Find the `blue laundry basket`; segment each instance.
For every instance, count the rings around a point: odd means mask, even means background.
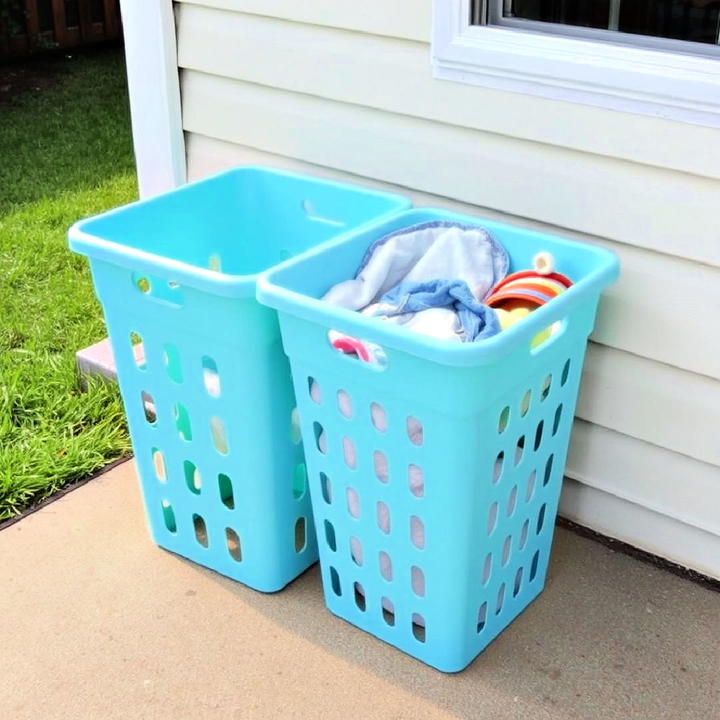
[[[70,248],[89,257],[96,291],[103,306],[134,449],[150,529],[155,543],[261,591],[276,591],[318,559],[299,428],[291,424],[295,405],[288,363],[282,351],[276,314],[254,300],[257,272],[376,218],[410,206],[405,198],[267,168],[245,166],[76,224],[69,232]]]
[[[258,300],[278,310],[284,347],[290,359],[301,421],[326,602],[333,613],[442,671],[460,671],[539,594],[543,588],[587,338],[592,329],[600,292],[619,272],[615,257],[605,250],[487,220],[431,209],[416,209],[378,223],[263,274],[258,284]],[[536,251],[553,252],[558,269],[576,282],[569,290],[506,331],[484,341],[462,344],[439,340],[319,301],[334,283],[353,277],[368,247],[380,237],[404,227],[436,219],[484,226],[509,250],[512,270],[530,268]],[[327,336],[331,329],[380,345],[385,353],[386,365],[363,363],[332,348]],[[554,323],[560,323],[549,339],[538,345],[537,335]]]

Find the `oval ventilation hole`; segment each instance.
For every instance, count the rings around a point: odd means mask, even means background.
[[[546,462],[544,473],[543,482],[543,486],[547,486],[551,478],[554,456],[552,453],[548,458]]]
[[[141,391],[141,401],[145,419],[149,424],[154,425],[157,419],[156,408],[153,397],[147,391]]]
[[[289,435],[291,443],[298,446],[302,440],[302,436],[300,423],[299,412],[297,408],[293,408],[290,417],[290,428]]]
[[[196,540],[203,547],[207,548],[209,544],[207,529],[204,519],[199,514],[193,514],[192,517]]]
[[[173,412],[176,425],[176,429],[181,440],[188,442],[192,441],[192,432],[189,413],[186,407],[181,403],[175,403]]]
[[[408,416],[406,422],[406,430],[408,438],[413,445],[420,446],[424,443],[424,432],[422,423],[416,418],[412,416]]]
[[[356,606],[362,611],[364,612],[366,608],[366,602],[364,588],[359,582],[354,582],[354,598]]]
[[[483,567],[481,581],[483,585],[487,584],[490,578],[492,566],[492,553],[488,553],[486,556]]]
[[[424,643],[426,639],[426,629],[424,617],[418,613],[413,613],[412,618],[412,627],[413,637],[420,642]]]
[[[394,606],[392,602],[386,597],[382,597],[381,600],[382,613],[384,621],[390,626],[395,626],[395,615]]]
[[[508,563],[510,557],[512,540],[512,536],[508,535],[505,540],[503,545],[501,561],[502,566],[505,567]]]
[[[529,502],[534,494],[536,478],[536,472],[534,469],[530,474],[528,478],[525,496],[525,501]]]
[[[519,465],[522,459],[524,451],[525,445],[525,436],[523,435],[518,439],[515,450],[514,464],[517,466]]]
[[[552,375],[548,375],[543,381],[541,388],[541,402],[545,400],[549,396],[551,388],[552,380]]]
[[[325,520],[324,523],[325,536],[327,544],[331,551],[335,552],[337,548],[336,545],[336,537],[334,528],[332,524],[327,520]]]
[[[321,404],[321,391],[319,383],[312,377],[307,377],[308,386],[308,390],[310,398],[317,404]]]
[[[534,451],[536,451],[540,448],[542,441],[544,422],[542,419],[538,424],[536,428],[535,438],[534,443]]]
[[[504,462],[504,451],[498,452],[498,454],[494,462],[493,468],[492,481],[496,485],[502,475]]]
[[[376,476],[380,482],[385,483],[389,482],[389,470],[387,456],[381,451],[374,451],[373,458],[374,471]]]
[[[136,366],[140,370],[145,370],[146,366],[144,346],[142,338],[139,334],[134,331],[130,333],[130,342],[133,360]]]
[[[544,503],[540,508],[537,521],[536,533],[539,534],[542,530],[544,524],[546,508],[546,506]]]
[[[425,547],[425,529],[424,524],[421,518],[417,516],[411,516],[410,521],[410,535],[412,544],[418,549],[423,550]]]
[[[380,573],[385,580],[389,582],[393,580],[393,574],[392,561],[388,553],[384,551],[380,551],[378,556]]]
[[[509,422],[510,410],[509,406],[505,406],[502,410],[499,416],[498,425],[498,433],[501,434],[504,432],[507,427]]]
[[[412,566],[411,571],[411,585],[413,592],[420,597],[425,597],[425,578],[423,570],[416,566]]]
[[[168,500],[162,500],[161,505],[164,524],[168,531],[172,533],[176,533],[177,529],[175,514],[173,508]]]
[[[242,561],[242,553],[240,539],[236,531],[231,528],[226,528],[226,544],[230,555],[235,561],[240,562]]]
[[[488,512],[487,533],[489,535],[491,535],[495,528],[497,523],[498,507],[498,503],[494,502],[490,507]]]
[[[337,393],[337,398],[338,408],[340,412],[345,418],[350,419],[353,413],[352,408],[352,401],[348,393],[345,390],[341,389]]]
[[[134,277],[134,283],[136,287],[141,293],[146,294],[151,293],[151,284],[149,279],[145,276],[141,276],[137,277]]]
[[[307,473],[305,463],[300,463],[295,466],[293,473],[292,490],[294,500],[300,500],[305,496],[307,489]]]
[[[520,414],[523,418],[528,412],[530,408],[532,395],[531,390],[528,389],[525,393],[521,401],[520,410]]]
[[[208,356],[203,356],[201,360],[203,383],[206,392],[212,397],[218,398],[221,393],[221,382],[217,364],[214,359]]]
[[[408,468],[408,476],[410,491],[416,497],[420,498],[424,496],[424,476],[422,468],[414,464],[410,464]]]
[[[167,481],[167,477],[165,468],[164,457],[161,451],[156,448],[152,448],[151,455],[154,471],[156,476],[159,481],[164,483]]]
[[[216,416],[210,418],[210,423],[211,435],[215,449],[219,454],[224,455],[228,454],[229,449],[225,426],[223,422]]]
[[[323,428],[316,420],[313,424],[313,432],[315,440],[316,446],[319,452],[323,454],[327,454],[327,440],[325,432]]]
[[[307,542],[306,521],[305,517],[300,517],[296,520],[294,531],[295,549],[296,553],[302,552],[306,547]]]
[[[330,572],[331,586],[333,591],[337,596],[341,596],[341,586],[339,576],[336,569],[333,567],[328,568]]]
[[[357,455],[354,443],[349,437],[343,437],[342,443],[343,445],[343,455],[346,465],[351,469],[356,469],[357,465]]]
[[[496,607],[495,615],[499,615],[501,613],[504,605],[505,595],[505,583],[502,583],[498,591]]]
[[[533,556],[531,563],[529,578],[529,582],[531,582],[535,579],[537,572],[539,560],[539,550],[537,550]]]
[[[382,501],[378,501],[376,506],[377,518],[377,523],[379,528],[383,533],[388,534],[390,533],[391,526],[389,506]]]
[[[176,346],[169,344],[165,344],[163,347],[163,362],[168,376],[170,380],[178,384],[182,383],[183,379],[179,352]]]
[[[222,473],[218,475],[218,482],[219,492],[221,500],[226,507],[231,510],[235,508],[233,488],[232,482],[229,476]]]
[[[381,405],[373,401],[370,406],[371,421],[376,430],[383,433],[387,431],[388,425],[386,412],[382,405]]]
[[[552,436],[555,436],[558,430],[561,419],[563,406],[561,402],[558,406],[555,412],[552,431]]]
[[[332,504],[332,488],[331,481],[325,473],[321,472],[320,471],[319,478],[320,476],[321,492],[324,501],[328,504]]]
[[[523,569],[521,566],[517,571],[515,577],[513,591],[513,597],[517,597],[520,591],[522,583]]]
[[[359,539],[355,537],[350,537],[350,546],[351,556],[356,565],[361,566],[363,565],[363,552],[362,545]]]
[[[519,542],[519,550],[523,550],[527,542],[529,531],[529,520],[526,519],[522,525],[520,537]]]
[[[360,517],[361,508],[359,495],[355,489],[351,487],[347,487],[346,494],[348,511],[351,516],[357,519]]]
[[[483,602],[480,607],[478,612],[477,625],[477,632],[480,633],[484,628],[486,624],[487,618],[487,602]]]
[[[569,374],[571,362],[569,358],[565,363],[562,371],[561,378],[561,386],[564,386],[567,382]]]
[[[507,517],[512,517],[516,507],[518,490],[517,486],[513,486],[508,499],[507,508]]]
[[[197,467],[191,462],[186,460],[183,464],[184,474],[186,484],[189,490],[196,495],[200,494],[202,486],[202,482],[200,473]]]

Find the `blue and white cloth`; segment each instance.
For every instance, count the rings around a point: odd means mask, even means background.
[[[391,233],[379,240],[368,249],[355,278],[335,285],[323,298],[328,302],[403,325],[414,331],[434,337],[469,342],[492,336],[501,330],[495,311],[482,304],[492,287],[508,273],[509,259],[504,248],[482,227],[433,220]]]

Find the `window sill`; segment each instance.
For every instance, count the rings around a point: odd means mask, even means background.
[[[433,58],[434,78],[464,82],[494,89],[525,93],[557,100],[587,104],[629,113],[636,113],[712,127],[720,127],[720,59],[689,55],[492,26],[471,26],[461,19],[467,17],[464,0],[436,1],[434,7],[433,40]]]

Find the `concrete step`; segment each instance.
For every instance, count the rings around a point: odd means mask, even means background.
[[[81,375],[100,375],[112,380],[117,380],[115,360],[109,338],[106,338],[88,347],[76,352],[76,361],[78,369]],[[133,348],[136,360],[140,363],[144,360],[142,344],[137,344]]]

